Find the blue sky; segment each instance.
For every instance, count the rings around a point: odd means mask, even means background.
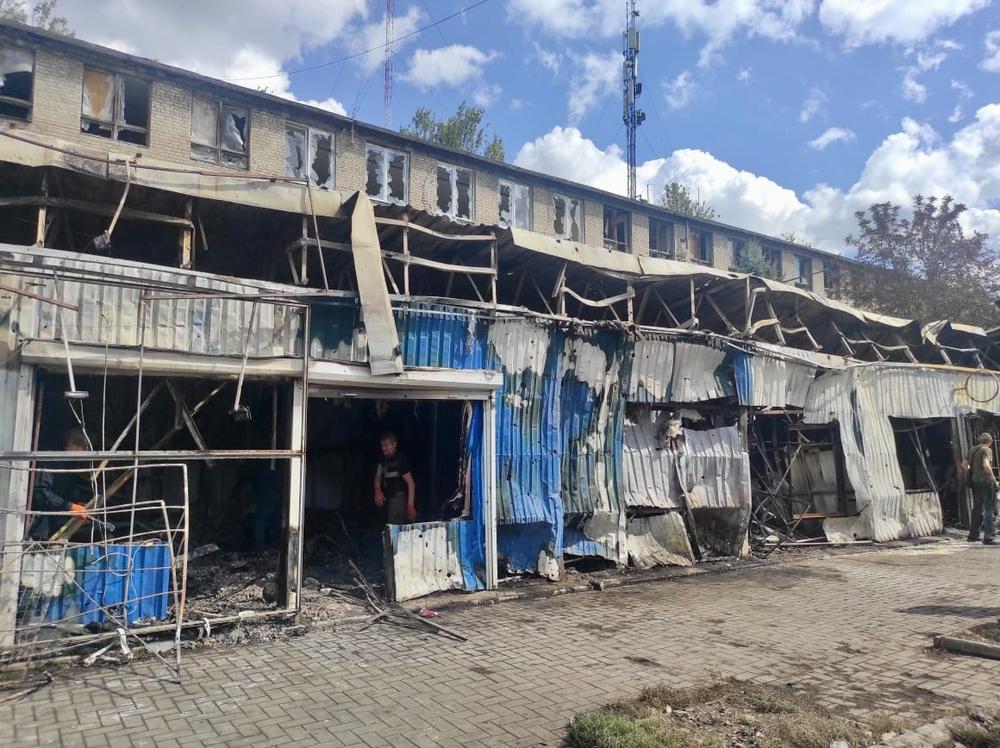
[[[791,231],[827,249],[840,252],[856,211],[879,199],[905,203],[912,193],[951,194],[969,205],[967,225],[1000,236],[1000,3],[980,0],[638,0],[642,41],[640,73],[647,119],[638,137],[639,183],[654,199],[666,181],[678,178],[714,205],[724,221],[775,234]],[[624,192],[620,76],[624,0],[488,0],[484,4],[394,44],[393,126],[407,122],[418,105],[449,114],[463,99],[485,105],[492,129],[504,139],[509,161],[617,191]],[[384,42],[385,3],[372,0],[216,0],[210,1],[63,0],[60,6],[81,37],[350,114],[368,122],[383,124],[382,51],[326,65]],[[403,36],[474,4],[477,0],[395,0],[395,37]]]

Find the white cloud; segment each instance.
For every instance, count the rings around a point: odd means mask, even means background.
[[[917,103],[924,103],[927,98],[927,88],[916,79],[917,71],[913,68],[906,68],[904,76],[901,86],[902,94],[905,99]]]
[[[435,49],[417,49],[410,60],[409,70],[400,78],[425,91],[438,85],[460,86],[481,77],[484,66],[496,58],[496,52],[485,52],[473,46],[456,44]]]
[[[987,6],[991,0],[822,0],[819,9],[819,20],[828,31],[844,36],[847,46],[856,46],[889,42],[893,43],[910,44],[922,41],[963,17]]]
[[[961,45],[949,40],[937,40],[931,44],[907,49],[904,54],[909,58],[913,59],[913,63],[903,68],[904,75],[901,86],[902,94],[905,99],[918,103],[924,103],[928,96],[928,89],[917,79],[922,73],[938,69],[947,58],[950,52],[961,49]]]
[[[557,76],[560,71],[562,56],[558,53],[543,48],[536,42],[534,42],[535,53],[535,57],[541,65]]]
[[[987,33],[984,42],[985,50],[986,54],[980,64],[981,68],[989,72],[1000,73],[1000,29],[996,29]]]
[[[354,31],[347,40],[349,51],[354,54],[365,52],[355,59],[365,73],[371,73],[384,63],[386,38],[385,31],[385,13],[378,19]],[[417,37],[408,35],[412,34],[427,20],[423,10],[416,6],[411,6],[403,16],[393,15],[393,39],[397,40],[392,45],[393,54],[398,55],[402,48],[414,41]],[[323,2],[336,4],[337,0],[321,0]]]
[[[650,195],[658,195],[666,182],[681,181],[715,207],[723,221],[774,236],[790,230],[828,251],[844,251],[844,237],[857,229],[853,214],[883,200],[909,206],[912,195],[950,195],[970,208],[963,217],[966,228],[990,232],[995,243],[1000,237],[1000,206],[995,195],[1000,195],[1000,103],[981,107],[974,120],[945,143],[930,126],[907,119],[872,152],[855,182],[845,190],[821,183],[799,195],[768,178],[736,168],[706,152],[694,149],[675,150],[669,157],[648,161],[638,167],[639,184],[650,184]],[[614,144],[602,150],[573,127],[558,128],[522,146],[514,163],[622,194],[626,193],[626,170],[620,149]]]
[[[958,92],[958,99],[949,118],[949,122],[956,123],[960,121],[964,115],[964,105],[973,97],[974,93],[964,81],[956,80],[952,79],[950,84],[952,89]]]
[[[830,145],[837,142],[851,142],[855,137],[854,132],[848,129],[837,127],[830,127],[813,140],[809,141],[808,146],[815,150],[824,150]]]
[[[811,90],[803,105],[799,115],[799,122],[806,123],[813,119],[823,108],[827,100],[827,95],[820,89],[814,86]]]
[[[175,0],[169,3],[138,3],[131,0],[65,0],[56,8],[59,13],[66,16],[80,38],[155,59],[213,77],[231,79],[259,78],[255,80],[233,81],[249,87],[265,86],[273,93],[293,99],[289,79],[282,67],[300,60],[304,52],[344,38],[355,25],[367,16],[366,0],[289,0],[280,4],[265,0]]]
[[[498,84],[488,84],[483,82],[473,90],[472,95],[473,102],[478,106],[483,107],[488,107],[498,100],[502,93],[502,87]]]
[[[604,54],[589,52],[583,55],[573,55],[574,73],[569,85],[568,103],[570,120],[576,122],[584,116],[604,97],[617,92],[621,73],[621,56],[619,52],[611,51]]]
[[[795,39],[797,27],[813,12],[816,0],[661,0],[643,5],[641,21],[643,29],[653,29],[670,22],[688,37],[697,35],[706,39],[699,58],[699,65],[706,65],[734,38],[740,35],[786,40]],[[621,0],[507,0],[508,18],[528,28],[561,38],[610,37],[619,35],[625,22]]]
[[[737,74],[737,80],[745,83],[749,83],[752,77],[751,68],[741,68]]]
[[[690,102],[694,93],[694,82],[691,73],[687,69],[678,75],[675,79],[668,81],[664,81],[663,86],[666,100],[671,109],[680,109],[686,107]]]
[[[325,110],[337,114],[347,116],[346,110],[342,103],[331,97],[321,101],[313,99],[305,100],[298,100],[303,104]]]

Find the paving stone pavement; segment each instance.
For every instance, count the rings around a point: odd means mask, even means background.
[[[74,671],[21,701],[0,705],[0,745],[127,746],[251,745],[438,746],[557,746],[564,738],[567,721],[578,711],[630,695],[646,685],[664,681],[682,687],[724,676],[808,687],[828,707],[858,713],[879,708],[931,720],[960,703],[988,704],[1000,694],[1000,662],[938,653],[929,648],[932,635],[1000,617],[1000,549],[947,541],[933,545],[795,560],[775,566],[488,607],[447,610],[439,620],[470,638],[467,644],[383,624],[361,631],[314,631],[302,637],[243,647],[221,647],[185,654],[183,685],[168,682],[162,667],[146,661],[127,668]]]

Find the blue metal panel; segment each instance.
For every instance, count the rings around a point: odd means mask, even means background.
[[[487,359],[486,322],[477,315],[445,305],[416,304],[394,311],[403,353],[404,365],[408,367],[424,367],[458,369],[485,369]]]
[[[735,382],[736,394],[741,405],[746,405],[752,403],[753,375],[750,353],[731,349],[727,355],[727,363],[731,365]]]

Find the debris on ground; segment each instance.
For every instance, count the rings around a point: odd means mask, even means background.
[[[875,713],[860,721],[832,714],[800,692],[787,688],[729,680],[703,687],[678,689],[663,685],[644,689],[638,697],[578,715],[570,724],[569,735],[571,744],[577,748],[652,748],[666,745],[672,748],[697,747],[769,748],[783,746],[856,748],[889,739],[907,729],[905,723],[881,713]]]

